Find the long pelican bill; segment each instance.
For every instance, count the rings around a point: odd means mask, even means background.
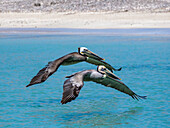
[[[99,60],[106,60],[102,58],[101,57],[94,53],[89,50],[84,50],[86,51],[81,51],[88,57],[89,57]]]
[[[113,73],[107,69],[106,68],[105,72],[107,76],[114,79],[118,79],[120,80],[122,79],[118,77]]]
[[[112,72],[114,71],[112,70],[116,71],[120,71],[121,69],[122,68],[116,69],[111,66],[111,65],[106,62],[101,60],[97,60],[93,58],[89,57],[88,56],[86,62],[96,65],[103,65]]]

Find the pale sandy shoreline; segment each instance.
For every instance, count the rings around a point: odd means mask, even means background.
[[[170,37],[170,28],[129,28],[131,29],[127,28],[123,29],[122,28],[114,29],[87,29],[69,28],[0,28],[0,38],[5,36],[18,36],[22,35],[37,36],[49,36],[66,35],[87,35],[94,36],[92,35],[101,36],[162,36],[160,37],[166,36]]]
[[[89,13],[91,12],[85,13],[74,13],[68,12],[62,13],[58,13],[52,12],[54,13],[0,13],[0,28],[66,28],[87,29],[123,29],[130,28],[128,29],[139,28],[170,28],[170,14],[169,12],[163,13],[159,13],[139,12],[123,12],[119,13],[107,12],[101,12]]]

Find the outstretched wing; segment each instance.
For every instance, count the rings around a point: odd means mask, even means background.
[[[64,82],[63,89],[63,96],[61,102],[63,104],[67,104],[65,103],[71,102],[71,101],[76,99],[76,97],[78,97],[80,91],[84,84],[83,83],[83,79],[80,80],[82,81],[77,81],[75,77],[75,80],[74,77],[70,77],[72,78],[68,79]]]
[[[28,87],[35,84],[41,83],[47,80],[48,77],[50,76],[55,72],[56,72],[59,67],[63,62],[71,57],[70,54],[67,55],[60,58],[50,62],[42,69],[38,72],[36,76],[34,76],[30,82],[26,87]]]
[[[100,61],[92,58],[88,57],[86,61],[86,62],[96,65],[103,65],[111,71],[113,72],[113,70],[115,71],[119,71],[123,68],[122,67],[118,69],[113,68],[111,65],[101,60]]]
[[[104,86],[113,88],[119,91],[129,95],[134,99],[140,100],[138,99],[142,98],[140,99],[146,99],[146,96],[140,96],[135,93],[128,87],[122,82],[116,79],[111,78],[107,76],[105,78],[98,80],[100,79],[92,79],[92,81],[93,81],[100,84],[104,85]]]

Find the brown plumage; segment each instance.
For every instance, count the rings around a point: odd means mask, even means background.
[[[86,60],[86,57],[81,55],[76,52],[74,52],[69,54],[68,54],[60,58],[50,62],[46,65],[47,66],[43,68],[38,72],[36,76],[34,76],[30,82],[26,87],[28,87],[35,84],[41,83],[47,80],[47,78],[53,74],[55,72],[56,72],[60,65],[66,65],[78,63]]]
[[[114,68],[109,64],[101,60],[103,60],[103,59],[90,51],[87,48],[81,47],[78,52],[74,52],[66,55],[60,58],[50,62],[46,65],[47,66],[43,68],[36,74],[38,75],[34,76],[30,82],[26,87],[28,87],[32,85],[41,83],[47,80],[48,77],[50,76],[55,72],[56,72],[58,68],[62,65],[70,65],[85,61],[92,64],[97,65],[105,65],[108,69],[112,71],[112,70],[119,71],[122,69],[120,68],[121,69],[116,69]]]
[[[68,79],[64,82],[63,89],[63,96],[61,102],[63,104],[65,104],[74,100],[78,97],[80,91],[84,84],[84,81],[91,81],[104,85],[104,86],[113,88],[119,91],[129,95],[130,96],[134,99],[138,99],[137,100],[141,99],[145,99],[147,97],[145,96],[140,96],[135,93],[127,86],[122,82],[119,79],[118,81],[118,77],[113,74],[114,73],[110,74],[112,72],[110,72],[103,66],[97,66],[102,68],[100,68],[100,69],[96,71],[97,70],[86,70],[79,72],[76,73],[72,75],[66,77],[70,79]]]

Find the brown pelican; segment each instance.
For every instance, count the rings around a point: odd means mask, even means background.
[[[97,72],[96,70],[86,70],[79,72],[76,73],[70,76],[66,76],[66,78],[70,78],[64,82],[63,89],[63,95],[61,103],[64,104],[65,104],[68,102],[70,102],[78,97],[80,91],[84,84],[83,81],[91,81],[104,85],[104,86],[113,88],[126,94],[127,94],[133,98],[138,100],[139,98],[144,99],[146,99],[146,96],[140,96],[135,93],[130,89],[122,82],[121,82],[119,77],[118,77],[107,69],[105,66],[98,66],[97,68]]]
[[[114,68],[109,64],[103,61],[104,59],[95,54],[86,48],[84,47],[80,47],[79,49],[78,47],[78,52],[74,52],[66,55],[60,58],[50,62],[46,65],[47,66],[43,68],[36,74],[38,75],[34,76],[30,82],[26,87],[28,87],[35,84],[41,83],[47,80],[47,78],[53,74],[55,72],[56,72],[60,65],[70,65],[85,61],[92,64],[97,65],[105,65],[109,70],[120,71],[121,69],[122,68],[116,69]]]

